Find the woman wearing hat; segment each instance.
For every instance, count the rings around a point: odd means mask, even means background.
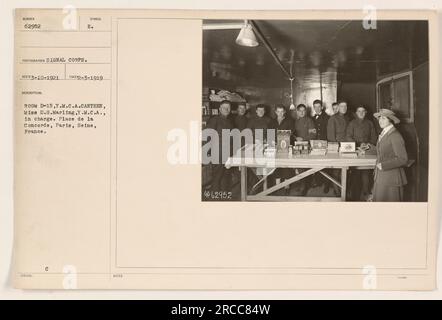
[[[377,159],[374,178],[373,195],[373,201],[386,201],[397,202],[403,200],[403,188],[407,183],[405,172],[403,168],[408,162],[408,158],[403,137],[393,125],[397,124],[401,121],[395,116],[394,112],[388,109],[382,109],[373,115],[377,119],[382,130],[379,136],[377,146]]]

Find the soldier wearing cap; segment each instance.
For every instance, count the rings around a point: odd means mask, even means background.
[[[394,112],[388,109],[382,109],[373,115],[378,121],[382,131],[379,136],[377,143],[377,160],[375,169],[374,182],[372,197],[372,201],[383,201],[398,202],[403,200],[403,189],[407,182],[406,174],[403,167],[407,164],[408,158],[403,137],[395,127],[394,124],[397,124],[401,121],[396,117]]]

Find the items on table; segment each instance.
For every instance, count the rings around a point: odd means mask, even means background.
[[[328,142],[327,147],[327,153],[332,154],[338,154],[339,152],[339,142]]]
[[[325,140],[296,141],[292,147],[290,144],[290,130],[278,130],[277,133],[276,145],[273,144],[269,145],[264,143],[263,150],[264,157],[273,157],[279,155],[300,156],[304,155],[323,156],[330,154],[338,154],[343,157],[355,158],[360,155],[369,154],[374,150],[369,144],[364,144],[357,148],[355,142],[329,142]]]
[[[293,154],[294,156],[299,155],[308,155],[309,153],[309,142],[307,141],[296,141],[292,149],[293,149]]]
[[[327,141],[325,140],[311,140],[310,142],[311,148],[310,155],[322,155],[322,156],[326,155],[327,151]]]
[[[356,157],[358,156],[356,150],[356,143],[354,142],[340,142],[340,147],[339,152],[341,156],[346,157]]]
[[[277,152],[280,153],[289,153],[290,145],[291,130],[277,130],[277,135],[276,139],[277,143]]]

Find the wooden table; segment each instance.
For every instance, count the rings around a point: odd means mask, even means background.
[[[277,154],[273,157],[265,157],[262,155],[255,156],[253,151],[254,145],[247,145],[237,151],[234,156],[230,157],[225,164],[226,168],[237,167],[241,170],[241,201],[346,201],[347,170],[351,167],[359,169],[374,169],[376,162],[376,155],[361,155],[356,158],[348,157],[338,154],[326,154],[325,156],[311,155],[290,156],[287,154]],[[314,197],[292,196],[270,196],[270,194],[289,185],[315,173],[318,172],[341,188],[341,197]],[[269,171],[278,168],[302,168],[307,170],[267,189],[265,182],[263,191],[253,195],[247,195],[247,168],[262,168]],[[332,168],[341,169],[341,183],[322,170]],[[262,180],[267,180],[265,175]]]

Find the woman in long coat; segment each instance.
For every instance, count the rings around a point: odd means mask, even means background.
[[[383,129],[379,137],[377,145],[377,159],[374,178],[373,195],[373,201],[386,202],[398,202],[403,200],[403,189],[407,182],[406,174],[403,168],[408,163],[408,158],[403,137],[393,125],[401,122],[395,115],[393,111],[386,109],[382,109],[373,115],[378,119],[380,127]]]

